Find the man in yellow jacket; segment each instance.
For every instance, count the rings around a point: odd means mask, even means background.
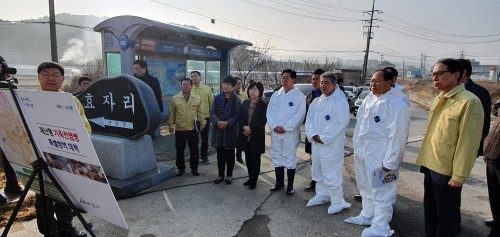
[[[464,179],[469,176],[476,159],[482,133],[484,112],[479,98],[465,89],[464,85],[458,84],[463,72],[463,66],[458,60],[448,58],[438,61],[433,69],[432,76],[435,88],[441,92],[434,100],[430,109],[429,120],[426,134],[416,161],[421,166],[421,171],[424,175],[424,211],[426,236],[454,236],[460,229],[458,214],[460,209],[461,192]]]
[[[188,78],[184,78],[181,83],[181,92],[178,94],[172,97],[167,124],[169,128],[170,133],[175,133],[176,159],[176,165],[178,169],[177,177],[181,177],[185,172],[184,153],[185,146],[187,141],[190,151],[190,163],[191,173],[195,176],[199,176],[198,168],[199,160],[198,137],[199,131],[203,130],[206,124],[204,117],[204,113],[202,111],[200,97],[192,93],[193,81]]]
[[[192,71],[190,76],[193,83],[192,93],[200,97],[201,103],[201,110],[203,115],[199,120],[205,120],[206,124],[205,128],[200,131],[201,142],[200,153],[200,157],[204,164],[210,164],[208,157],[208,138],[210,123],[210,115],[209,111],[213,102],[213,94],[212,89],[208,86],[201,83],[201,73],[198,71]]]
[[[77,230],[72,225],[73,214],[68,204],[51,200],[52,199],[45,198],[45,217],[41,209],[43,204],[41,200],[41,195],[37,193],[35,204],[38,228],[40,232],[46,236],[60,236],[83,237],[87,236],[85,233]],[[64,68],[56,62],[44,62],[37,67],[38,78],[40,86],[39,90],[55,92],[61,92],[60,89],[64,81]],[[75,97],[73,97],[74,100],[86,129],[89,136],[91,132],[91,128],[87,118],[84,113],[84,109],[79,100]],[[45,233],[45,224],[47,224],[47,228],[50,233]],[[44,220],[47,216],[46,222]]]

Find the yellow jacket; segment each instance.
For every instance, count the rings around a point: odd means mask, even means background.
[[[458,85],[443,96],[443,92],[435,98],[430,109],[428,126],[425,137],[418,155],[416,163],[426,167],[438,173],[452,177],[451,179],[458,182],[463,183],[465,178],[469,176],[476,159],[482,133],[483,121],[484,112],[480,100],[473,94],[465,89],[463,85]],[[443,104],[438,102],[442,99],[447,99]]]
[[[186,101],[182,93],[182,92],[172,97],[167,124],[170,128],[174,128],[175,124],[175,130],[180,131],[189,131],[195,129],[194,124],[194,119],[198,117],[201,127],[204,127],[206,123],[206,119],[199,119],[203,118],[203,114],[201,110],[201,104],[200,97],[192,93],[191,93],[187,102]]]
[[[237,94],[239,97],[242,103],[249,98],[247,93],[243,91],[240,91],[239,94]]]
[[[213,95],[212,90],[209,86],[202,84],[198,87],[197,88],[194,84],[191,91],[191,93],[196,95],[200,97],[201,103],[201,108],[203,115],[199,118],[210,118],[210,115],[209,111],[213,102]]]
[[[81,117],[84,125],[88,134],[90,135],[92,130],[88,120],[85,114],[84,109],[80,101],[74,96],[73,97],[73,98],[77,107],[78,107],[78,110]]]

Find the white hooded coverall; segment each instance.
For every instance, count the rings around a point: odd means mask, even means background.
[[[400,91],[392,90],[378,97],[370,93],[362,103],[359,109],[357,117],[357,122],[353,137],[356,178],[357,186],[363,199],[362,203],[363,209],[358,217],[352,217],[345,220],[345,222],[362,225],[371,225],[371,227],[364,230],[362,236],[389,236],[395,232],[390,229],[389,223],[392,218],[393,211],[392,206],[396,199],[397,180],[372,189],[371,180],[371,174],[375,169],[383,167],[392,170],[398,169],[403,157],[406,143],[409,131],[410,109],[402,97]]]
[[[343,196],[342,179],[343,181],[342,170],[344,163],[344,155],[345,133],[350,120],[350,115],[349,106],[343,92],[338,88],[329,96],[321,95],[321,97],[315,99],[310,105],[306,120],[305,129],[306,135],[312,146],[312,179],[316,181],[316,196],[309,202],[307,206],[312,206],[326,203],[330,199],[331,207],[328,211],[329,214],[333,214],[351,206],[345,201]],[[324,144],[315,142],[313,138],[317,134]]]
[[[270,100],[266,114],[267,118],[267,121],[271,131],[271,142],[270,153],[272,160],[273,167],[284,167],[288,169],[296,169],[297,161],[296,151],[300,140],[300,126],[304,120],[306,109],[306,103],[304,94],[298,89],[294,88],[285,93],[285,91],[282,87],[279,91],[274,92]],[[274,129],[279,126],[284,127],[285,133],[283,134],[278,134],[274,132]]]

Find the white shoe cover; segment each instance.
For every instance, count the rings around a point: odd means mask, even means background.
[[[344,220],[344,222],[352,224],[360,225],[365,226],[370,226],[371,224],[371,220],[369,220],[361,216],[357,216],[355,217],[351,217],[347,219]]]
[[[373,227],[365,228],[363,231],[361,236],[364,237],[389,237],[393,235],[394,233],[394,231],[390,229],[386,230],[378,229],[380,228],[375,228],[372,226]]]
[[[328,214],[335,214],[343,210],[343,209],[350,208],[351,206],[351,204],[344,201],[340,202],[334,203],[332,203],[330,207],[328,209]]]
[[[329,202],[329,197],[325,196],[321,196],[315,195],[314,197],[310,199],[306,206],[307,207],[315,206],[317,205],[321,205]]]

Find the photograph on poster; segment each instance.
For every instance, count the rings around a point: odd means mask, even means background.
[[[43,152],[44,155],[49,166],[50,167],[80,176],[106,184],[107,182],[105,177],[104,172],[100,166],[95,165],[79,161],[47,152]]]

